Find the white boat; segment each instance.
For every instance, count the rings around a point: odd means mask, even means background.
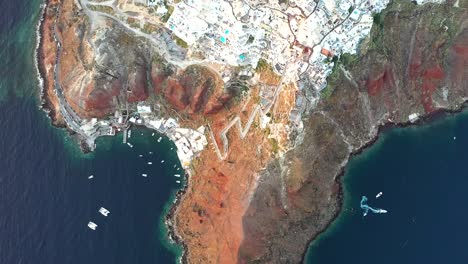
[[[177,168],[177,171],[181,170],[179,169],[181,168]]]
[[[131,143],[127,142],[127,145],[131,148],[133,148],[133,145]]]
[[[161,163],[164,163],[166,161],[162,160],[161,159]]]
[[[127,138],[130,138],[131,136],[131,132],[133,131],[129,130],[128,129]]]
[[[156,134],[154,133],[153,132],[151,136],[154,136]]]
[[[147,177],[147,174],[142,174],[143,177]]]
[[[99,210],[99,211],[102,215],[107,217],[110,212],[111,211],[109,211],[103,207],[102,206]]]
[[[142,153],[141,155],[140,153],[139,157],[143,157]]]
[[[382,194],[384,193],[380,192],[374,197],[379,198],[381,195],[382,197]]]
[[[149,154],[153,154],[153,152],[149,152]]]
[[[97,226],[97,224],[94,224],[96,223],[90,221],[88,224],[88,227],[93,230],[96,230]]]
[[[157,141],[157,142],[161,142],[162,138],[163,137],[159,137]]]
[[[93,179],[94,177],[94,175],[90,175],[89,177],[88,175],[88,179]]]
[[[180,174],[174,174],[175,177],[180,177]]]
[[[178,180],[175,182],[180,184],[180,181]]]
[[[151,162],[147,162],[148,165],[151,165],[153,163]]]

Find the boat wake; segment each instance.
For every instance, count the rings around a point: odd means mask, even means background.
[[[368,198],[366,196],[362,196],[362,198],[360,204],[361,209],[363,209],[363,216],[365,216],[368,214],[369,210],[373,213],[380,214],[389,212],[387,210],[378,208],[373,208],[367,205]]]

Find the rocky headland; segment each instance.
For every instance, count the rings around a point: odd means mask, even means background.
[[[303,93],[313,93],[312,80],[305,76],[296,83],[286,83],[270,113],[271,120],[268,128],[262,128],[261,120],[254,118],[252,127],[244,139],[235,128],[228,131],[229,147],[226,158],[221,161],[212,144],[222,146],[223,140],[219,135],[235,116],[245,124],[256,108],[261,87],[282,85],[279,77],[268,68],[258,71],[252,79],[223,83],[224,67],[216,64],[204,63],[186,65],[166,60],[155,43],[110,19],[90,17],[88,8],[72,0],[49,0],[46,5],[41,30],[42,36],[38,51],[39,68],[44,81],[43,98],[55,125],[67,125],[62,113],[65,102],[79,119],[105,118],[117,111],[128,113],[134,111],[139,103],[151,104],[163,116],[176,117],[183,126],[193,128],[208,125],[215,140],[193,160],[189,170],[190,176],[187,187],[173,210],[169,223],[178,239],[185,244],[184,263],[300,263],[311,239],[321,233],[339,212],[341,190],[339,177],[350,156],[360,151],[374,141],[381,127],[387,124],[407,124],[409,115],[417,113],[421,118],[443,110],[460,110],[468,97],[468,10],[454,5],[453,0],[441,5],[429,4],[421,6],[402,0],[392,1],[382,13],[375,17],[371,35],[361,43],[360,54],[335,57],[335,68],[328,80],[328,87],[321,91],[319,103],[308,106],[303,117],[304,130],[295,130],[289,122],[289,114],[300,96],[297,87],[301,85]],[[165,45],[171,45],[171,36],[165,28],[155,28],[159,38],[167,41]],[[183,48],[175,46],[170,51],[180,57],[188,56]],[[232,68],[228,70],[237,74],[243,69]],[[246,86],[250,92],[245,96]]]

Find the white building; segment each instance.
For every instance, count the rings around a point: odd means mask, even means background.
[[[138,105],[137,108],[137,112],[141,114],[147,114],[152,112],[151,108],[150,106],[142,105]]]
[[[409,117],[408,116],[410,122],[413,123],[419,119],[419,114],[417,113],[412,113],[414,114],[410,114]]]

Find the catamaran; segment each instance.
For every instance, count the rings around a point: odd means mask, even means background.
[[[94,224],[96,223],[90,221],[88,224],[88,227],[93,230],[96,230],[97,226],[97,224]]]
[[[103,207],[102,206],[99,210],[99,211],[102,215],[107,217],[110,212],[111,211],[109,211]]]

